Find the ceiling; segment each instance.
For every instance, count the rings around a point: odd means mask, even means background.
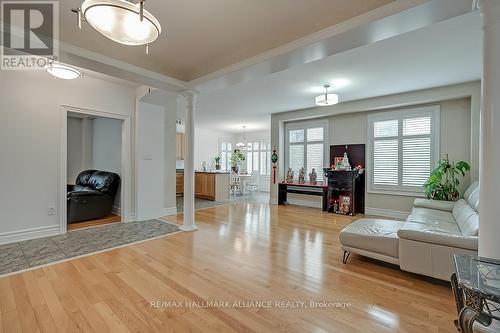
[[[478,13],[474,12],[460,16],[414,31],[368,45],[360,47],[313,62],[223,89],[199,95],[196,117],[196,122],[201,126],[237,133],[241,132],[242,125],[246,125],[249,131],[268,129],[272,113],[308,108],[314,106],[314,97],[322,91],[321,85],[328,82],[340,83],[334,91],[339,94],[341,102],[447,85],[481,79],[481,21]]]
[[[151,45],[149,55],[145,55],[145,48],[124,46],[110,41],[91,28],[88,24],[83,24],[81,31],[76,27],[76,17],[69,10],[81,6],[82,0],[60,0],[60,39],[67,43],[150,70],[185,81],[189,81],[259,54],[362,14],[393,1],[393,0],[267,0],[212,0],[208,1],[192,0],[148,0],[145,7],[158,18],[162,25],[163,33],[158,41]]]

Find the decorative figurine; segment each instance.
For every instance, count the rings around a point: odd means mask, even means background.
[[[298,179],[299,183],[303,184],[304,183],[305,183],[306,170],[305,170],[303,166],[299,171]]]
[[[294,177],[294,170],[293,172],[291,168],[289,168],[287,172],[286,178],[286,182],[291,183],[293,183]]]
[[[341,166],[341,170],[351,170],[351,168],[347,154],[347,152],[345,152],[342,161]]]
[[[317,180],[317,174],[315,170],[315,168],[312,168],[311,174],[310,172],[309,175],[309,180],[312,184],[316,184]]]
[[[278,161],[279,158],[278,157],[276,149],[276,146],[273,146],[273,151],[271,157],[273,172],[273,184],[276,184],[276,171],[277,167],[276,165]]]

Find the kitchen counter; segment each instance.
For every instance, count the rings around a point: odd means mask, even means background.
[[[226,171],[216,171],[218,170],[207,171],[195,170],[195,173],[206,174],[230,174],[230,172]],[[176,172],[179,173],[184,173],[184,169],[176,169]]]

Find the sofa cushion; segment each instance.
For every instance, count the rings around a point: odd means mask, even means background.
[[[479,199],[480,191],[479,182],[475,181],[469,187],[464,194],[464,198],[471,207],[477,212],[479,212]]]
[[[437,229],[431,228],[427,225],[419,223],[406,222],[398,232],[398,236],[401,240],[401,245],[406,244],[405,241],[406,240],[452,247],[477,251],[478,245],[478,236],[463,236],[458,229],[456,230],[451,229],[447,231],[442,229]]]
[[[339,237],[342,245],[353,248],[397,258],[399,255],[399,240],[397,234],[397,232],[403,223],[397,221],[377,219],[363,218],[352,223],[341,232]]]
[[[418,207],[414,207],[409,217],[408,215],[407,221],[422,223],[426,224],[427,223],[433,224],[435,221],[451,223],[456,224],[453,215],[449,212],[431,209]]]
[[[462,199],[458,201],[452,213],[455,220],[457,224],[460,229],[463,236],[477,236],[479,228],[479,215],[472,207],[468,205],[466,201]]]

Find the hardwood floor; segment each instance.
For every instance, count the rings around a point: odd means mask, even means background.
[[[73,332],[77,331],[102,332],[279,332],[455,332],[452,322],[456,314],[451,289],[446,284],[400,271],[395,267],[353,255],[347,265],[342,265],[338,237],[339,231],[351,222],[351,218],[323,213],[319,210],[292,206],[276,206],[238,203],[197,211],[196,216],[199,232],[182,233],[58,264],[0,279],[0,332]],[[349,303],[347,308],[314,309],[276,307],[275,301],[303,301],[309,304],[310,300]],[[240,301],[240,308],[208,307],[199,309],[203,301]],[[273,306],[249,307],[248,301],[270,301]],[[179,301],[180,307],[166,307],[160,302],[151,305],[152,301]],[[182,214],[165,218],[176,223],[182,221]]]
[[[121,217],[113,214],[111,214],[105,218],[87,221],[84,221],[76,223],[68,224],[67,230],[73,230],[90,227],[109,224],[114,223],[121,222]]]

